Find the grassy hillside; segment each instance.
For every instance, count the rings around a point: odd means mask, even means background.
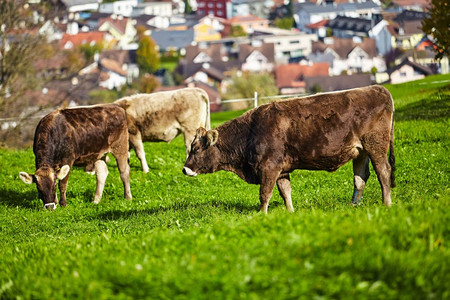
[[[380,188],[373,170],[360,207],[351,207],[349,203],[353,190],[352,164],[346,165],[334,173],[303,171],[295,171],[292,175],[293,200],[295,213],[287,213],[277,191],[272,198],[267,216],[259,213],[258,186],[247,184],[231,173],[223,172],[190,178],[181,173],[184,162],[184,148],[181,136],[170,144],[156,143],[145,145],[150,172],[144,175],[133,152],[131,159],[131,186],[134,200],[123,200],[123,188],[115,163],[111,163],[102,202],[98,205],[91,204],[95,189],[95,177],[84,173],[82,169],[74,169],[69,180],[68,206],[52,212],[44,211],[35,187],[23,184],[18,177],[19,171],[34,172],[34,157],[31,150],[0,150],[0,298],[51,299],[141,299],[307,299],[336,298],[439,299],[450,298],[450,249],[449,128],[450,79],[449,75],[430,77],[421,81],[388,87],[393,94],[396,106],[395,145],[397,164],[397,186],[393,191],[393,207],[383,207]],[[213,114],[213,127],[234,116],[236,112]]]

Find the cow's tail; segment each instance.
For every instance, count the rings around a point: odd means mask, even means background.
[[[392,116],[392,121],[390,134],[389,153],[389,159],[388,159],[391,169],[390,179],[391,185],[392,188],[396,186],[395,179],[395,172],[396,168],[395,164],[394,145],[394,112]]]
[[[208,131],[209,130],[211,129],[210,110],[210,103],[208,94],[204,91],[203,90],[202,97],[204,102],[205,100],[206,106],[206,114],[205,127]]]

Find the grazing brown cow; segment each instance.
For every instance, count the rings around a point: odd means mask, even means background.
[[[224,170],[233,172],[247,182],[260,185],[260,194],[261,210],[266,213],[275,183],[288,210],[293,211],[291,196],[290,173],[296,169],[335,171],[350,160],[353,160],[354,184],[353,204],[359,204],[366,183],[369,177],[369,159],[372,163],[382,188],[383,201],[387,207],[391,205],[390,187],[394,185],[393,119],[394,109],[393,99],[388,90],[379,85],[331,93],[326,93],[267,104],[256,108],[235,119],[225,123],[214,130],[198,129],[183,170],[184,174],[192,176]],[[390,149],[389,162],[386,157]]]
[[[197,128],[202,127],[210,128],[210,113],[209,100],[208,96],[204,90],[197,88],[184,88],[179,90],[160,92],[149,94],[140,94],[122,98],[115,102],[126,110],[129,132],[130,144],[134,149],[141,163],[144,172],[147,173],[149,170],[146,160],[143,144],[144,141],[158,142],[162,141],[169,142],[181,133],[183,133],[186,147],[186,157],[189,153],[191,144]]]
[[[33,176],[25,172],[20,172],[20,178],[27,184],[36,183],[39,197],[43,202],[45,208],[55,209],[58,202],[56,191],[56,183],[59,178],[60,205],[66,206],[66,192],[70,170],[73,165],[86,167],[86,171],[95,171],[97,175],[97,186],[93,202],[98,203],[101,198],[108,171],[105,161],[101,159],[108,152],[112,153],[116,160],[124,186],[124,193],[127,200],[132,198],[129,181],[128,148],[128,132],[125,111],[117,105],[113,104],[59,109],[45,116],[38,124],[35,133],[33,148],[35,159],[36,171]]]

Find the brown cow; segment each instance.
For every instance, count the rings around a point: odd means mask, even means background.
[[[126,110],[129,132],[130,143],[134,149],[141,163],[144,172],[147,173],[149,170],[146,160],[143,144],[144,141],[158,142],[162,141],[169,142],[181,133],[183,133],[185,142],[186,152],[186,157],[189,153],[191,144],[197,128],[202,127],[210,128],[210,124],[209,99],[207,94],[204,90],[197,88],[184,88],[179,90],[160,92],[149,94],[140,94],[122,98],[115,102]]]
[[[59,178],[60,205],[66,206],[66,192],[70,170],[73,165],[86,167],[86,171],[95,171],[97,175],[97,186],[93,202],[98,203],[101,198],[108,171],[105,161],[101,159],[108,152],[112,153],[116,160],[124,186],[124,193],[127,200],[132,198],[129,181],[128,148],[128,132],[125,111],[117,105],[113,104],[59,109],[45,116],[38,124],[35,133],[33,148],[35,159],[36,171],[33,176],[25,172],[20,172],[20,178],[27,184],[36,183],[39,197],[43,202],[45,208],[55,209],[58,202],[56,191],[56,183]]]
[[[184,174],[192,176],[224,170],[233,172],[247,182],[260,185],[260,194],[261,210],[266,213],[275,183],[288,211],[293,211],[291,196],[290,173],[296,169],[335,171],[350,160],[353,160],[354,184],[353,204],[359,204],[366,183],[369,177],[369,159],[372,163],[382,188],[383,201],[387,207],[391,205],[390,187],[394,185],[393,119],[394,109],[393,99],[388,90],[379,85],[331,93],[326,93],[267,104],[256,108],[235,119],[225,123],[214,130],[198,129],[183,170]],[[386,157],[390,149],[389,162]]]

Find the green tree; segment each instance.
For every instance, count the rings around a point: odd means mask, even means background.
[[[84,55],[86,59],[86,61],[91,61],[96,53],[100,53],[104,48],[103,43],[96,43],[92,45],[88,43],[86,43],[79,46],[81,51]]]
[[[247,36],[247,34],[241,25],[233,25],[231,29],[231,36],[234,37]]]
[[[136,85],[139,92],[144,93],[149,93],[153,92],[156,88],[160,86],[160,84],[158,80],[155,76],[149,74],[145,74],[139,78]]]
[[[231,99],[250,98],[254,98],[254,92],[257,92],[259,98],[269,96],[273,96],[278,94],[278,89],[275,83],[273,76],[269,73],[257,73],[236,71],[232,73],[230,83],[225,94],[223,96],[224,99]],[[269,101],[265,101],[258,101],[259,104]]]
[[[188,0],[184,0],[185,9],[184,12],[186,14],[192,14],[193,12],[193,10],[190,4],[190,1]]]
[[[431,0],[428,17],[424,18],[422,22],[422,30],[427,34],[432,35],[435,41],[437,48],[435,49],[436,53],[436,59],[440,60],[445,56],[450,56],[450,4],[448,0]]]
[[[274,22],[276,27],[283,29],[289,30],[293,28],[294,24],[294,19],[291,17],[287,17],[283,18],[276,18]]]
[[[157,70],[159,66],[160,62],[160,56],[156,44],[153,39],[148,36],[145,36],[140,39],[138,48],[136,53],[137,57],[137,61],[140,69],[144,72],[151,73]]]

